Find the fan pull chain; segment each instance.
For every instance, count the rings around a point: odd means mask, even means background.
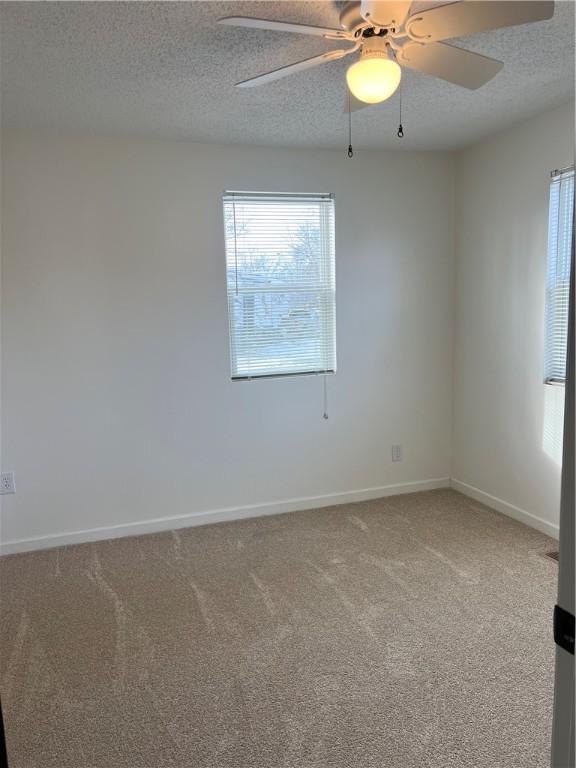
[[[401,82],[399,93],[399,125],[397,133],[397,137],[401,139],[404,137],[404,134],[402,122],[402,84]]]
[[[351,103],[351,99],[350,92],[348,89],[348,117],[349,139],[349,145],[347,154],[348,158],[352,158],[354,154],[352,144],[352,122]],[[326,414],[324,418],[328,418]]]

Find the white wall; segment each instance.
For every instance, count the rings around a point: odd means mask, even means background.
[[[453,478],[467,485],[454,485],[515,516],[532,515],[531,523],[552,534],[558,530],[564,388],[543,385],[545,286],[550,171],[571,164],[574,158],[574,106],[566,105],[517,126],[461,154],[457,167],[457,259],[454,404]]]
[[[451,340],[454,218],[453,157],[440,154],[358,152],[352,161],[341,151],[245,149],[160,141],[54,137],[7,133],[3,138],[3,214],[4,468],[16,471],[17,495],[4,498],[4,551],[53,543],[107,535],[111,531],[85,531],[160,519],[143,530],[173,526],[172,517],[225,508],[357,491],[401,484],[449,477],[451,438]],[[338,374],[329,381],[330,420],[322,419],[321,381],[315,377],[231,383],[229,371],[221,193],[225,188],[294,191],[330,191],[336,193]],[[391,443],[404,444],[404,462],[391,464]],[[316,506],[320,499],[291,506]]]

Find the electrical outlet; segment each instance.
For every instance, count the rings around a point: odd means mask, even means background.
[[[392,462],[398,462],[402,461],[402,445],[392,445]]]
[[[11,494],[17,493],[16,492],[14,472],[6,472],[0,474],[0,495]]]

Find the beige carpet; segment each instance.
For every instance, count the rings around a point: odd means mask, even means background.
[[[453,491],[445,490],[141,537],[74,546],[1,559],[1,687],[11,768],[291,768],[296,766],[342,768],[548,768],[554,648],[550,629],[558,565],[543,555],[554,541]]]

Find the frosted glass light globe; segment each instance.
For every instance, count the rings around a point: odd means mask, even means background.
[[[352,94],[361,101],[372,104],[381,102],[391,97],[400,84],[401,74],[401,68],[395,61],[381,56],[373,57],[366,56],[350,66],[347,71],[346,77],[348,86]]]

